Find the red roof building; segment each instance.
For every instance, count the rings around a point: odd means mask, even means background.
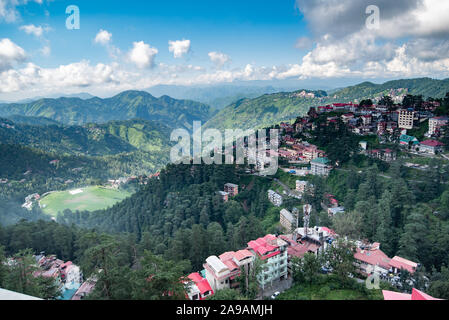
[[[417,271],[415,270],[418,268],[418,264],[409,260],[396,256],[394,258],[390,260],[389,265],[393,270],[394,273],[399,273],[402,269],[406,270],[410,273],[412,274]]]
[[[193,273],[188,276],[188,277],[191,281],[190,285],[188,289],[188,293],[187,293],[190,300],[204,300],[208,297],[212,296],[214,293],[208,281],[204,278],[198,273]]]
[[[421,141],[421,145],[423,145],[431,147],[435,147],[444,146],[444,144],[436,140],[427,140],[422,142]]]
[[[277,238],[273,235],[268,235],[264,237],[253,241],[248,242],[249,249],[250,248],[258,255],[261,260],[265,260],[277,255],[280,254],[279,246],[277,244]]]
[[[385,300],[391,301],[410,300],[416,301],[421,300],[442,300],[432,297],[429,295],[414,288],[413,287],[412,294],[407,294],[390,291],[384,290],[382,292]]]
[[[354,257],[356,261],[359,267],[360,272],[365,275],[369,275],[374,272],[377,271],[387,272],[390,268],[389,261],[390,263],[390,258],[382,251],[380,249],[380,244],[373,244],[373,246],[366,250],[359,248],[358,247]]]

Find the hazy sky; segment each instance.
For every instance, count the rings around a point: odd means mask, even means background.
[[[443,0],[240,0],[141,1],[97,0],[93,1],[33,0],[0,0],[0,100],[16,99],[60,93],[88,92],[92,94],[106,95],[129,89],[144,89],[157,84],[205,85],[237,81],[303,79],[315,83],[321,79],[327,87],[341,83],[342,79],[361,79],[373,81],[426,76],[437,78],[449,78],[449,1]],[[72,4],[79,8],[80,28],[71,30],[66,28],[66,8]],[[379,7],[379,20],[375,20],[377,12],[367,8],[371,5]]]

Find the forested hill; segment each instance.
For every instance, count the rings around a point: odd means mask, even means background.
[[[383,84],[375,84],[370,82],[366,82],[353,86],[345,88],[336,92],[331,95],[334,99],[346,101],[352,101],[370,98],[371,99],[383,97],[385,95],[395,94],[397,95],[404,94],[421,95],[425,98],[431,97],[434,98],[443,98],[449,90],[449,79],[442,80],[438,80],[427,78],[419,78],[417,79],[407,79],[390,81]]]
[[[20,116],[22,115],[11,115],[7,118],[15,123],[20,124],[36,125],[40,126],[51,125],[60,125],[62,124],[56,121],[45,117]]]
[[[88,155],[95,156],[114,155],[132,152],[138,150],[149,152],[162,155],[166,153],[170,144],[170,129],[160,122],[140,120],[118,121],[114,121],[103,124],[87,124],[83,126],[48,125],[40,126],[16,123],[7,119],[0,118],[0,140],[2,144],[21,145],[38,149],[45,151],[50,151],[65,154]]]
[[[157,98],[146,92],[138,91],[125,91],[111,98],[103,99],[96,97],[85,100],[78,98],[42,99],[34,102],[20,104],[8,104],[0,105],[0,116],[5,117],[13,115],[40,117],[45,117],[66,124],[72,125],[90,123],[104,123],[113,120],[127,120],[139,118],[146,120],[155,120],[160,121],[173,128],[183,127],[190,128],[194,120],[205,122],[210,118],[213,112],[210,107],[202,103],[186,100],[178,100],[165,96]]]
[[[295,119],[297,116],[306,114],[311,106],[321,103],[327,96],[326,92],[320,91],[299,90],[294,92],[287,92],[264,95],[254,99],[242,99],[223,109],[210,120],[206,124],[205,128],[213,128],[221,130],[226,129],[257,129],[271,126],[280,122]]]
[[[271,183],[259,177],[245,176],[243,168],[226,165],[169,165],[160,173],[160,180],[152,179],[144,189],[107,210],[94,212],[66,212],[58,217],[58,222],[69,225],[73,223],[84,228],[94,227],[98,230],[110,232],[125,232],[132,233],[139,239],[146,233],[151,235],[155,253],[165,254],[175,260],[190,259],[195,268],[200,268],[202,263],[209,255],[241,248],[249,241],[263,235],[265,231],[260,222],[265,217],[269,204],[266,193]],[[240,194],[225,204],[217,194],[228,182],[239,184]],[[206,230],[212,234],[211,238],[206,237]]]

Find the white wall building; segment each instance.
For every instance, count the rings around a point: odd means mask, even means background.
[[[262,289],[278,280],[286,279],[288,275],[288,259],[287,250],[288,244],[284,240],[277,238],[273,235],[268,235],[248,243],[249,250],[259,257],[258,258],[264,262],[261,273],[258,276],[259,284]]]
[[[282,205],[283,201],[283,199],[281,195],[272,190],[269,190],[268,193],[268,198],[272,204],[278,207]]]

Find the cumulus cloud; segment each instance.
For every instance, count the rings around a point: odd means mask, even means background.
[[[227,55],[223,53],[219,52],[210,52],[208,55],[211,61],[219,68],[223,67],[224,65],[230,61],[230,57]]]
[[[28,34],[33,35],[37,37],[42,37],[44,33],[48,31],[50,27],[36,26],[32,24],[31,24],[29,25],[24,25],[19,28],[21,30]]]
[[[129,60],[133,63],[139,68],[143,69],[144,68],[152,67],[154,64],[154,57],[158,54],[158,50],[145,43],[142,41],[138,42],[134,42],[133,47],[128,54]]]
[[[396,20],[409,16],[405,21],[410,20],[412,14],[418,11],[422,10],[422,1],[439,2],[445,2],[440,0],[397,0],[393,1],[389,0],[323,0],[319,1],[313,0],[296,0],[296,6],[304,16],[310,27],[312,32],[317,36],[321,36],[327,34],[337,38],[343,38],[349,34],[357,33],[366,27],[366,20],[368,16],[366,13],[367,6],[374,5],[380,8],[381,23],[382,25],[385,21]]]
[[[66,65],[62,65],[56,68],[42,68],[32,63],[28,63],[23,69],[11,69],[0,74],[0,92],[11,92],[30,89],[37,86],[40,91],[66,89],[72,87],[86,87],[98,84],[104,85],[115,81],[113,67],[100,63],[94,66],[90,65],[88,61],[83,61]]]
[[[25,5],[30,2],[34,2],[39,4],[43,4],[43,0],[0,0],[0,22],[12,23],[17,21],[19,19],[20,15],[18,11],[17,12],[17,7],[24,5]]]
[[[297,0],[296,4],[307,22],[314,37],[315,47],[302,58],[300,63],[292,66],[286,74],[302,77],[338,77],[350,75],[378,77],[399,76],[404,77],[424,75],[441,76],[447,76],[449,72],[447,65],[449,42],[449,22],[445,13],[449,11],[449,2],[441,0],[398,0],[394,1],[384,0]],[[368,29],[365,24],[369,15],[365,12],[369,5],[378,5],[380,12],[380,23],[378,29]],[[304,47],[307,42],[305,38],[299,40],[299,46]]]
[[[183,55],[188,53],[190,50],[191,45],[191,41],[189,40],[179,40],[175,41],[169,41],[169,52],[173,52],[174,58],[182,58]]]
[[[106,30],[100,29],[100,30],[97,34],[94,41],[99,44],[103,45],[107,45],[111,40],[112,36],[113,35]]]
[[[17,63],[23,62],[26,58],[26,54],[24,50],[19,46],[14,43],[8,38],[3,38],[5,39],[0,40],[0,72],[10,69]]]

